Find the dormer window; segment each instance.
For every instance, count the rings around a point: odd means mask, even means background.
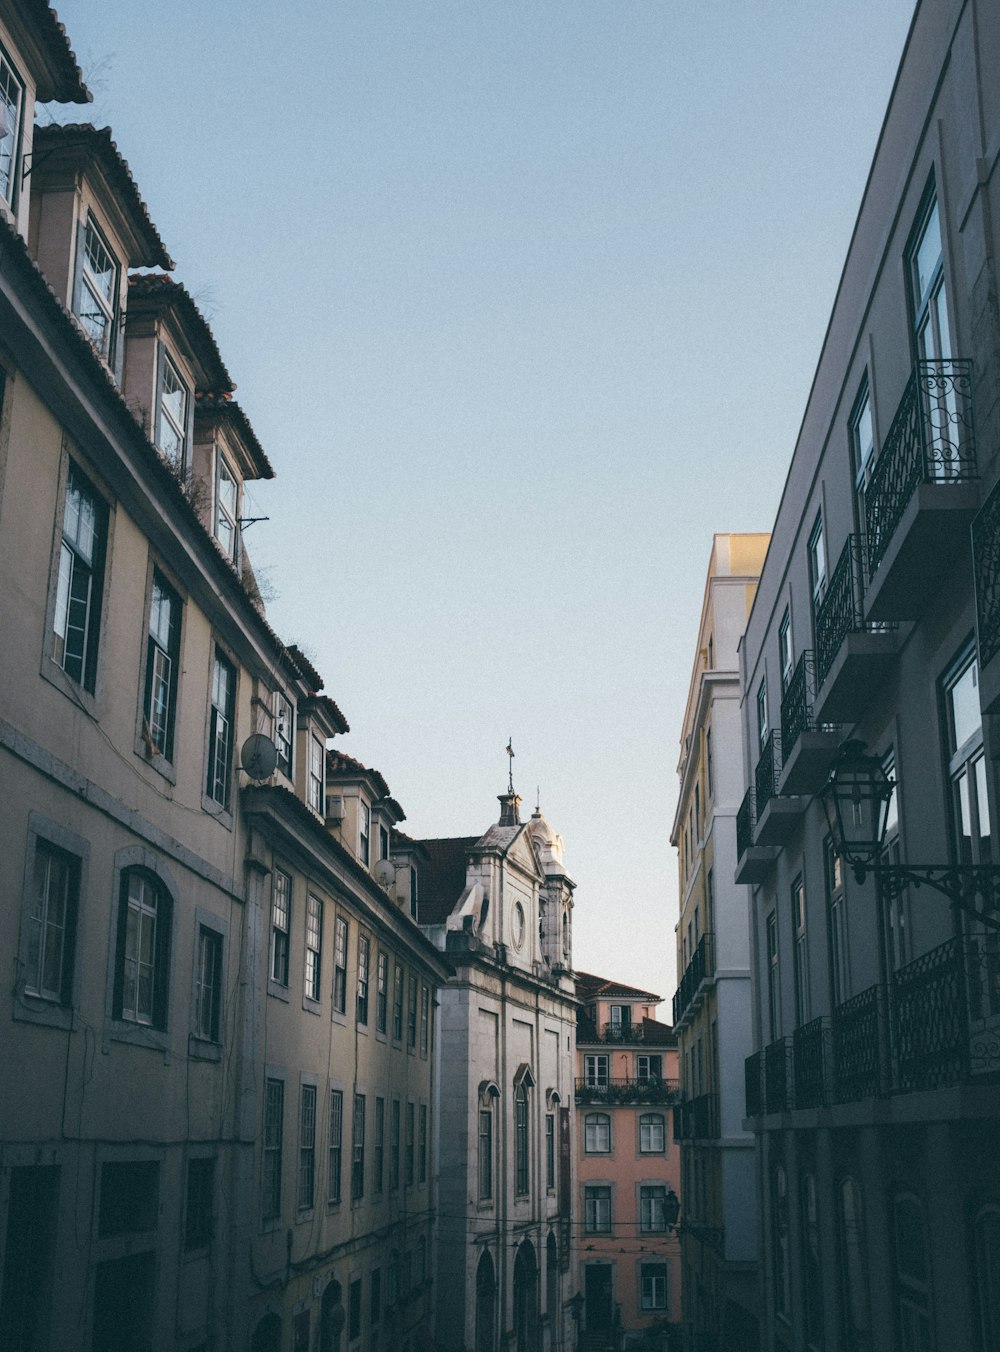
[[[24,88],[4,54],[0,50],[0,195],[9,206],[13,206],[17,179],[16,173],[24,96]]]
[[[187,427],[188,393],[174,364],[165,349],[161,345],[160,352],[159,388],[155,437],[157,446],[178,472],[185,471],[187,463]]]
[[[292,778],[292,766],[294,727],[294,717],[292,707],[283,694],[277,691],[274,698],[275,710],[275,743],[277,754],[277,768],[290,779]]]
[[[309,764],[308,797],[309,806],[322,816],[324,812],[325,802],[325,773],[324,769],[325,747],[320,738],[313,734],[309,741]]]
[[[227,557],[236,562],[238,553],[238,484],[235,476],[221,454],[218,459],[218,470],[217,474],[215,534]]]
[[[360,861],[367,866],[370,861],[370,809],[364,802],[359,800],[359,846],[358,853]]]
[[[80,246],[77,261],[77,284],[74,306],[76,313],[95,348],[109,363],[113,361],[116,338],[115,325],[117,301],[119,290],[119,268],[115,259],[98,230],[92,218],[88,218],[80,233]]]

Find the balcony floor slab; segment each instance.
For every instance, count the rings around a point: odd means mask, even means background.
[[[893,621],[919,618],[951,563],[962,549],[970,548],[969,526],[979,507],[981,486],[975,479],[952,482],[919,483],[902,515],[882,558],[869,580],[865,596],[866,617],[872,621]]]
[[[785,844],[798,828],[800,820],[807,803],[806,799],[798,797],[789,798],[774,795],[767,803],[756,824],[754,838],[755,846],[780,846]]]
[[[817,695],[813,711],[818,722],[854,724],[869,699],[873,688],[881,684],[893,670],[897,660],[897,636],[893,631],[872,633],[854,632],[846,635]]]
[[[739,859],[734,877],[736,884],[758,884],[766,880],[771,872],[779,852],[777,848],[753,846],[746,849]]]
[[[800,734],[785,757],[779,788],[781,796],[811,795],[819,791],[825,782],[842,739],[840,730],[832,731],[806,729]]]

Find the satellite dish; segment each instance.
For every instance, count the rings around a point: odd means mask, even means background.
[[[396,871],[395,867],[389,859],[383,858],[376,863],[373,870],[374,877],[379,885],[387,890],[395,882]]]
[[[277,763],[277,751],[274,743],[266,734],[256,733],[249,736],[243,744],[240,757],[242,768],[252,780],[260,782],[269,778],[275,770]]]

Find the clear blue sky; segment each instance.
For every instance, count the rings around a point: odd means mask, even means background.
[[[912,7],[911,0],[703,0],[307,0],[288,6],[223,0],[64,0],[58,10],[95,93],[94,120],[111,125],[184,281],[209,317],[243,403],[280,477],[253,489],[252,507],[271,521],[251,527],[246,543],[276,592],[268,614],[282,636],[309,649],[353,728],[343,748],[383,772],[417,836],[475,834],[495,819],[513,736],[515,783],[530,811],[536,786],[577,880],[576,966],[673,994],[676,857],[670,846],[679,735],[712,532],[770,528]]]

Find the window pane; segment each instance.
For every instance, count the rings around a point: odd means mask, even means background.
[[[962,673],[949,688],[948,695],[951,717],[952,752],[958,750],[971,738],[980,733],[982,722],[978,688],[978,667],[974,660]]]

